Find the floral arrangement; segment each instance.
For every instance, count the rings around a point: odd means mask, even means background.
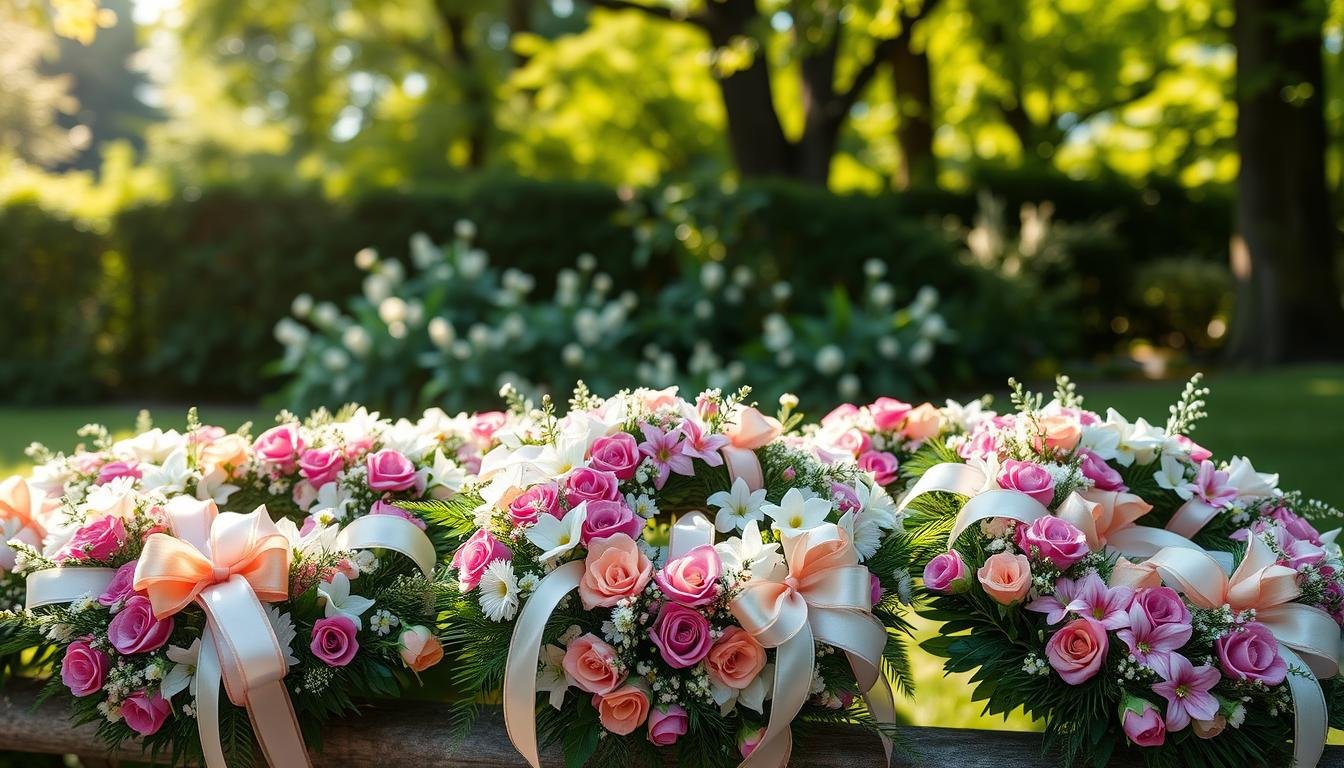
[[[115,511],[100,506],[95,496],[69,509],[71,534],[48,555],[33,545],[10,541],[19,554],[17,571],[27,577],[27,610],[3,650],[12,652],[44,642],[54,645],[58,671],[49,684],[48,694],[69,694],[75,723],[94,723],[110,749],[136,739],[151,753],[170,756],[174,763],[201,761],[212,768],[251,764],[254,737],[272,765],[308,765],[304,736],[330,717],[354,710],[356,699],[395,696],[443,657],[441,616],[455,587],[434,571],[437,555],[427,535],[406,517],[369,515],[342,529],[317,523],[301,530],[287,518],[273,521],[264,506],[246,514],[220,511],[214,499],[132,490]],[[228,701],[220,701],[222,681]]]
[[[703,392],[693,404],[670,390],[626,390],[610,399],[595,398],[581,384],[562,418],[547,400],[531,420],[541,426],[534,439],[507,443],[484,457],[478,485],[449,501],[410,505],[431,521],[462,532],[464,539],[451,560],[461,587],[449,639],[462,651],[455,660],[458,683],[465,689],[502,690],[506,722],[515,747],[536,766],[539,742],[561,744],[569,764],[608,765],[651,764],[670,751],[685,765],[784,765],[792,730],[816,720],[856,719],[885,733],[894,714],[888,675],[905,687],[907,660],[897,634],[907,628],[902,616],[910,585],[896,506],[884,489],[852,464],[825,465],[783,432],[798,420],[788,397],[774,419],[746,404],[747,393]],[[474,712],[469,704],[458,723],[467,726]]]
[[[49,529],[57,525],[60,502],[33,486],[25,478],[14,476],[0,482],[0,588],[0,618],[23,610],[26,592],[24,577],[16,571],[20,553],[8,541],[35,548],[41,546]],[[29,648],[17,648],[8,652],[0,652],[0,682],[14,674],[31,674],[37,672],[50,657],[49,648],[44,642]],[[16,621],[0,619],[0,647],[9,646],[14,638],[23,632]]]
[[[872,476],[873,480],[895,497],[904,489],[904,478],[899,469],[925,442],[940,436],[947,420],[938,408],[927,402],[916,406],[892,397],[879,397],[874,402],[861,407],[849,402],[838,406],[821,419],[820,424],[802,427],[807,439],[818,458],[825,462],[851,462]]]
[[[1006,713],[1019,707],[1045,722],[1047,746],[1058,749],[1067,765],[1081,760],[1101,766],[1125,743],[1140,748],[1146,765],[1315,765],[1323,748],[1335,686],[1341,635],[1339,601],[1344,573],[1339,547],[1290,511],[1295,495],[1280,494],[1243,459],[1231,472],[1214,468],[1206,451],[1185,436],[1204,415],[1197,378],[1186,388],[1165,429],[1109,411],[1105,418],[1086,410],[1066,378],[1049,404],[1014,384],[1014,415],[979,414],[907,464],[919,477],[904,502],[917,538],[945,542],[924,569],[924,586],[932,597],[923,613],[942,624],[940,634],[922,646],[945,660],[946,672],[973,672],[976,700],[985,700],[988,713]],[[1240,504],[1247,527],[1212,553],[1174,531],[1143,523],[1180,521],[1180,507],[1192,499],[1211,506]]]

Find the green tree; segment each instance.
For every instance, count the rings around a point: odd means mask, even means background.
[[[79,102],[70,94],[70,77],[45,74],[41,66],[44,57],[54,51],[54,39],[50,33],[17,19],[0,24],[0,114],[0,156],[12,156],[37,165],[54,165],[74,156],[87,136],[80,132],[73,133],[60,125],[59,118],[76,110]]]

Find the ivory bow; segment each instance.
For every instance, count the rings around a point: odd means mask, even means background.
[[[1292,602],[1300,594],[1294,569],[1277,564],[1273,551],[1257,536],[1251,536],[1245,558],[1229,578],[1214,559],[1207,554],[1184,549],[1163,549],[1148,560],[1168,585],[1184,593],[1191,602],[1206,609],[1216,609],[1226,605],[1237,611],[1255,609],[1257,621],[1266,625],[1278,640],[1280,654],[1291,667],[1307,667],[1311,675],[1288,674],[1287,679],[1295,710],[1294,763],[1301,768],[1316,765],[1321,758],[1328,730],[1327,706],[1318,679],[1333,677],[1339,670],[1340,628],[1329,614],[1315,607]]]
[[[1177,548],[1204,551],[1198,545],[1170,531],[1135,524],[1138,519],[1151,510],[1151,506],[1134,494],[1089,490],[1071,493],[1058,507],[1055,514],[1081,530],[1093,550],[1104,548],[1127,557],[1145,558],[1165,548]],[[946,492],[969,497],[959,513],[947,541],[949,549],[964,531],[972,525],[985,519],[1008,518],[1027,524],[1051,514],[1045,506],[1021,492],[997,488],[993,478],[975,466],[957,463],[946,463],[932,466],[907,492],[898,505],[898,517],[917,498],[931,492]]]
[[[211,768],[227,766],[220,741],[218,695],[221,678],[230,702],[247,709],[257,740],[269,765],[310,765],[296,716],[283,680],[288,669],[283,652],[262,603],[281,601],[287,597],[291,550],[288,540],[275,526],[263,505],[249,514],[220,513],[214,502],[177,497],[164,508],[172,534],[156,533],[147,538],[135,571],[134,588],[147,593],[157,619],[170,617],[196,602],[207,618],[197,666],[197,718],[205,764]]]
[[[757,747],[738,768],[775,767],[787,764],[791,750],[791,723],[809,696],[815,658],[815,642],[822,642],[844,650],[874,718],[882,725],[894,722],[894,697],[880,666],[888,632],[872,615],[870,571],[859,563],[857,553],[844,530],[829,522],[797,534],[783,537],[787,575],[771,574],[764,578],[754,577],[728,605],[738,623],[765,647],[776,649],[774,693],[768,724]],[[892,745],[885,733],[882,738],[889,762]]]
[[[764,447],[781,435],[784,429],[778,420],[764,415],[754,407],[746,406],[738,410],[736,422],[725,431],[731,443],[719,450],[731,477],[744,479],[750,490],[757,490],[764,487],[763,472],[754,450]]]

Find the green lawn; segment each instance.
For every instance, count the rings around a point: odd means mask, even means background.
[[[1207,381],[1213,391],[1208,400],[1209,417],[1193,436],[1222,459],[1239,453],[1251,456],[1258,470],[1281,472],[1283,487],[1300,489],[1336,505],[1344,505],[1344,493],[1337,481],[1344,455],[1344,366],[1318,366],[1251,374],[1229,372],[1210,376]],[[74,430],[92,420],[124,433],[133,427],[138,407],[133,405],[28,409],[0,407],[0,476],[23,469],[23,448],[35,439],[66,450],[75,442]],[[909,722],[924,725],[995,728],[1033,729],[1032,723],[1020,714],[1004,720],[979,716],[980,707],[965,697],[968,675],[943,679],[939,660],[915,652],[918,704],[903,699],[900,709]],[[1180,382],[1079,385],[1089,407],[1101,411],[1111,405],[1132,419],[1141,416],[1165,424],[1167,407],[1183,389]],[[252,407],[211,407],[200,408],[202,421],[233,427],[249,419],[266,426],[273,416]],[[185,418],[185,406],[155,407],[159,426],[181,428]],[[1007,407],[1007,398],[1000,395],[996,402],[1001,409]],[[920,632],[926,636],[934,627],[921,623]]]

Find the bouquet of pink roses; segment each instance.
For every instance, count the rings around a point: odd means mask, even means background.
[[[862,407],[849,403],[842,404],[823,417],[818,425],[807,425],[803,429],[806,440],[822,462],[853,462],[892,494],[896,495],[905,488],[901,467],[925,442],[938,437],[948,422],[938,408],[927,402],[916,406],[891,397],[879,397],[872,403]]]
[[[1019,707],[1045,721],[1047,744],[1059,750],[1067,764],[1081,761],[1103,766],[1126,743],[1139,747],[1148,766],[1316,764],[1331,719],[1341,635],[1338,598],[1344,579],[1339,549],[1282,512],[1269,514],[1220,551],[1209,551],[1171,530],[1143,524],[1173,520],[1183,500],[1247,495],[1231,488],[1230,474],[1212,468],[1200,447],[1183,436],[1203,414],[1197,382],[1188,387],[1165,429],[1109,412],[1105,418],[1087,411],[1065,380],[1049,406],[1017,387],[1013,416],[988,415],[911,462],[922,473],[905,500],[917,538],[937,535],[946,545],[924,568],[924,587],[934,595],[923,614],[942,623],[940,634],[922,647],[946,659],[947,672],[973,672],[974,699],[986,701],[986,712],[1006,713]],[[1260,494],[1265,478],[1239,481]],[[1200,469],[1161,474],[1175,465]]]
[[[546,407],[533,421],[542,426],[534,440],[510,442],[484,457],[478,487],[448,502],[411,505],[434,523],[462,529],[465,539],[452,559],[462,589],[450,631],[460,685],[482,691],[502,690],[505,718],[513,743],[531,764],[539,765],[538,742],[560,743],[570,764],[608,765],[653,764],[672,751],[684,765],[784,765],[793,733],[818,719],[852,718],[886,732],[894,713],[888,674],[905,683],[905,656],[896,634],[906,628],[901,602],[910,591],[893,499],[852,464],[827,466],[780,433],[794,418],[787,401],[776,420],[744,404],[745,390],[727,397],[710,390],[691,403],[669,390],[623,392],[605,401],[580,389],[563,419]]]

